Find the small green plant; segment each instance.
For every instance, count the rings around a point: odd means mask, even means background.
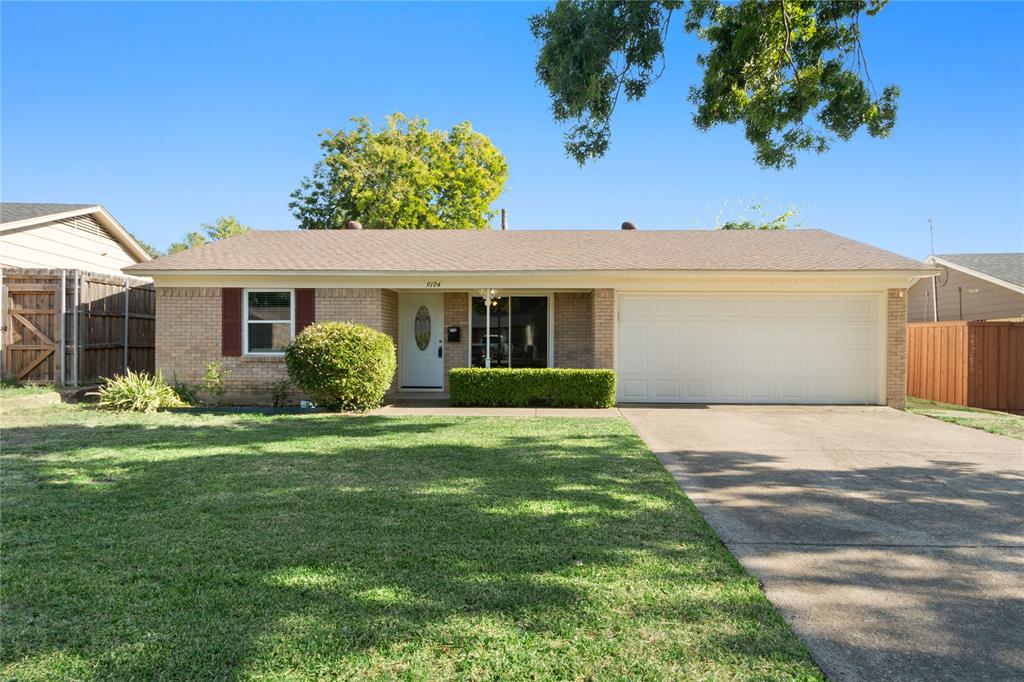
[[[175,376],[175,381],[171,384],[171,388],[182,402],[188,405],[193,406],[200,405],[202,402],[198,394],[198,387],[178,381]]]
[[[198,387],[199,390],[204,392],[211,396],[218,403],[226,392],[226,380],[231,371],[224,368],[223,363],[219,362],[211,362],[206,365],[205,372]]]
[[[548,407],[579,407],[602,408],[611,407],[615,405],[616,377],[614,371],[609,369],[505,368],[456,368],[449,371],[450,402],[453,406]]]
[[[98,406],[103,409],[119,411],[153,412],[164,407],[180,407],[186,404],[171,386],[165,382],[161,373],[151,374],[144,372],[134,372],[129,368],[124,375],[117,375],[107,378],[97,391],[90,394],[98,397]]]
[[[317,404],[332,409],[351,411],[363,411],[379,407],[394,377],[396,369],[395,345],[390,336],[363,325],[340,322],[327,322],[307,326],[286,349],[285,356],[289,374],[293,382],[308,393]]]
[[[280,381],[272,383],[270,386],[272,397],[272,406],[275,408],[281,408],[287,405],[289,395],[292,385],[291,380],[285,379]]]

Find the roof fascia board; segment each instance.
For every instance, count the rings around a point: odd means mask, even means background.
[[[956,270],[977,278],[1008,289],[1018,293],[1024,294],[1024,287],[993,276],[936,256],[929,256],[926,260],[927,263],[938,264]]]
[[[124,269],[149,275],[184,276],[229,276],[336,277],[349,278],[372,277],[412,278],[463,277],[638,277],[642,278],[659,277],[689,278],[694,277],[745,277],[758,279],[780,277],[860,277],[901,276],[918,278],[929,277],[942,273],[936,268],[885,270],[695,270],[658,270],[654,269],[612,270],[498,271],[429,271],[282,270],[164,269],[133,265]]]
[[[773,288],[778,291],[812,289],[872,291],[894,288],[908,288],[921,276],[920,271],[824,272],[807,272],[757,273],[718,271],[707,273],[655,273],[639,271],[593,273],[417,273],[409,274],[381,273],[369,274],[306,272],[165,272],[130,269],[129,273],[148,273],[160,287],[305,286],[348,288],[377,288],[450,291],[489,288],[511,289],[516,288],[571,290],[599,288],[612,288],[625,291],[668,290],[743,290]]]
[[[106,210],[103,206],[98,206],[95,213],[114,236],[116,240],[120,243],[140,262],[146,262],[152,260],[152,258],[131,234],[110,214]]]

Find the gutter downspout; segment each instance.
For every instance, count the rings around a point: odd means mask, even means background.
[[[125,290],[124,297],[124,312],[123,335],[123,373],[127,374],[129,358],[129,315],[130,295],[129,280],[125,276],[124,283]]]
[[[66,345],[67,341],[66,334],[66,316],[67,308],[66,303],[67,285],[66,281],[67,271],[62,269],[61,271],[60,298],[60,316],[59,331],[60,335],[59,352],[59,385],[63,386],[66,385],[67,378],[66,363]]]

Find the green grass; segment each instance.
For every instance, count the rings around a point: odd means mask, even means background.
[[[117,415],[75,404],[6,415],[3,434],[2,673],[4,679],[441,679],[821,679],[802,644],[624,420],[342,417],[333,415]]]
[[[1007,413],[949,404],[919,398],[907,397],[907,411],[963,426],[982,430],[999,435],[1024,440],[1024,417]]]
[[[0,383],[0,399],[22,397],[20,396],[36,395],[54,392],[55,388],[51,385],[36,385],[34,384],[20,385],[4,381]]]

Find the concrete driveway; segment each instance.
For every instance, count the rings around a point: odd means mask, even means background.
[[[768,596],[806,644],[825,673],[833,679],[1011,679],[1024,680],[1024,442],[885,408],[823,407],[705,406],[697,407],[623,407],[622,411],[746,568],[761,579]]]

